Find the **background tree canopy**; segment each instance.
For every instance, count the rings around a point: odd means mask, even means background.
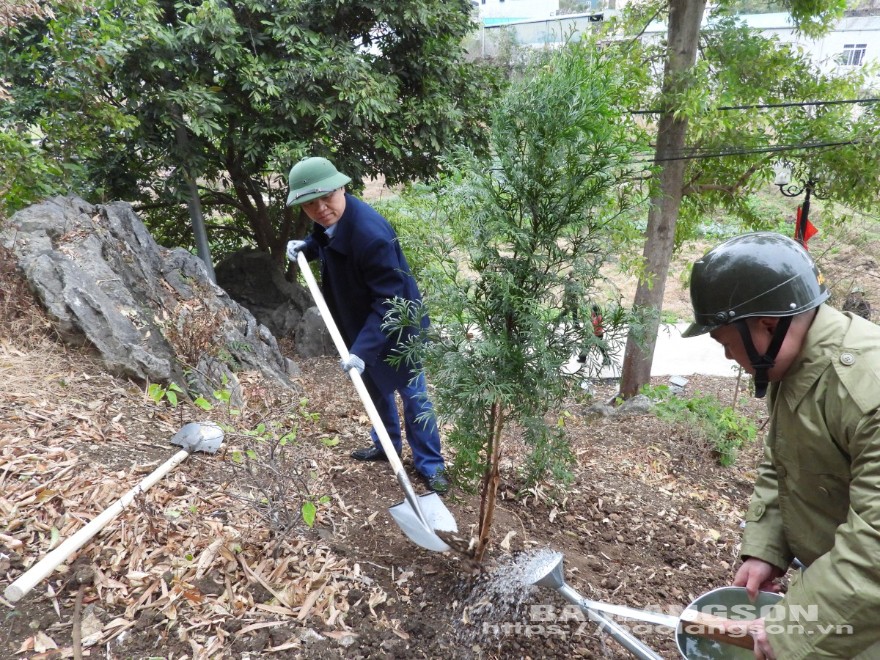
[[[730,7],[724,2],[714,6],[705,23],[701,5],[685,0],[634,5],[621,24],[625,32],[639,34],[647,23],[668,11],[666,40],[641,40],[642,59],[664,65],[662,80],[653,86],[655,93],[645,96],[645,105],[657,119],[657,146],[651,159],[657,166],[657,174],[650,182],[653,192],[647,219],[639,285],[633,302],[637,308],[654,311],[653,327],[648,327],[645,346],[629,338],[624,361],[620,393],[632,397],[648,380],[669,266],[675,246],[694,235],[696,229],[705,222],[727,223],[734,218],[755,229],[762,221],[751,194],[774,180],[774,166],[781,160],[789,161],[797,175],[822,179],[825,197],[869,211],[877,208],[876,173],[880,167],[880,151],[875,147],[878,126],[876,104],[866,104],[855,110],[852,101],[877,96],[870,91],[872,70],[827,73],[797,48],[781,44],[776,37],[753,31],[729,17]],[[784,3],[798,32],[814,37],[831,28],[844,9],[843,0],[789,0]]]
[[[154,234],[166,244],[192,245],[184,202],[186,173],[199,182],[201,202],[208,213],[212,245],[221,252],[249,242],[282,260],[285,242],[305,229],[285,206],[286,174],[294,162],[307,155],[326,155],[356,181],[382,174],[389,183],[433,176],[438,169],[438,155],[447,144],[464,139],[478,149],[486,142],[479,119],[496,84],[488,68],[462,62],[462,39],[473,27],[468,0],[349,0],[331,3],[314,0],[105,0],[84,8],[81,3],[54,3],[54,12],[20,20],[1,34],[5,56],[0,71],[13,101],[2,105],[0,125],[18,149],[38,148],[55,191],[69,190],[95,201],[118,198],[135,202]],[[11,207],[30,202],[23,194]]]

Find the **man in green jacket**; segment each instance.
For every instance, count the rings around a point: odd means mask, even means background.
[[[794,573],[784,599],[765,617],[750,625],[757,659],[880,658],[880,326],[824,304],[829,294],[810,255],[795,241],[774,233],[749,233],[729,240],[714,248],[693,265],[690,289],[696,321],[683,334],[687,337],[708,333],[725,348],[725,354],[754,376],[756,397],[768,393],[770,424],[753,495],[748,511],[741,551],[743,561],[734,578],[734,586],[745,586],[753,599],[759,590],[779,590],[776,580],[784,575],[796,558],[805,568]]]

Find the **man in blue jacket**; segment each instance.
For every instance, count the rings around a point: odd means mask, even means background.
[[[395,394],[399,393],[403,403],[404,423],[415,467],[431,490],[443,494],[448,490],[438,430],[427,394],[425,378],[419,367],[391,366],[386,359],[402,339],[386,335],[380,327],[394,297],[421,303],[421,296],[393,229],[387,220],[366,203],[345,192],[344,188],[351,180],[325,158],[311,157],[298,162],[290,171],[287,206],[300,206],[314,224],[312,233],[304,240],[288,242],[287,256],[293,262],[301,250],[308,260],[319,259],[321,263],[321,289],[351,355],[341,363],[344,370],[356,369],[360,373],[398,454],[402,452],[401,431]],[[351,452],[354,459],[366,461],[387,460],[375,431],[371,428],[372,446]]]

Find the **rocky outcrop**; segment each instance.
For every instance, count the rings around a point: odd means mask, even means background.
[[[111,373],[153,382],[185,384],[190,392],[208,395],[220,388],[230,389],[234,401],[238,397],[236,372],[257,371],[284,388],[297,388],[290,378],[298,372],[296,365],[281,354],[273,334],[209,278],[201,260],[184,250],[159,247],[129,204],[120,202],[94,206],[75,196],[52,199],[17,212],[0,232],[0,242],[15,254],[21,271],[54,320],[57,331],[69,343],[94,345]]]
[[[235,300],[247,309],[278,338],[292,337],[296,354],[303,357],[314,357],[324,355],[336,355],[332,340],[308,291],[301,285],[286,280],[283,273],[267,253],[251,249],[243,249],[228,256],[215,267],[217,283]]]

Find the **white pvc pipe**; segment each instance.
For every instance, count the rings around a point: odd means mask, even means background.
[[[188,450],[181,450],[130,490],[102,513],[48,554],[5,589],[4,597],[11,602],[17,602],[41,581],[117,516],[129,505],[138,494],[143,493],[189,456]]]

